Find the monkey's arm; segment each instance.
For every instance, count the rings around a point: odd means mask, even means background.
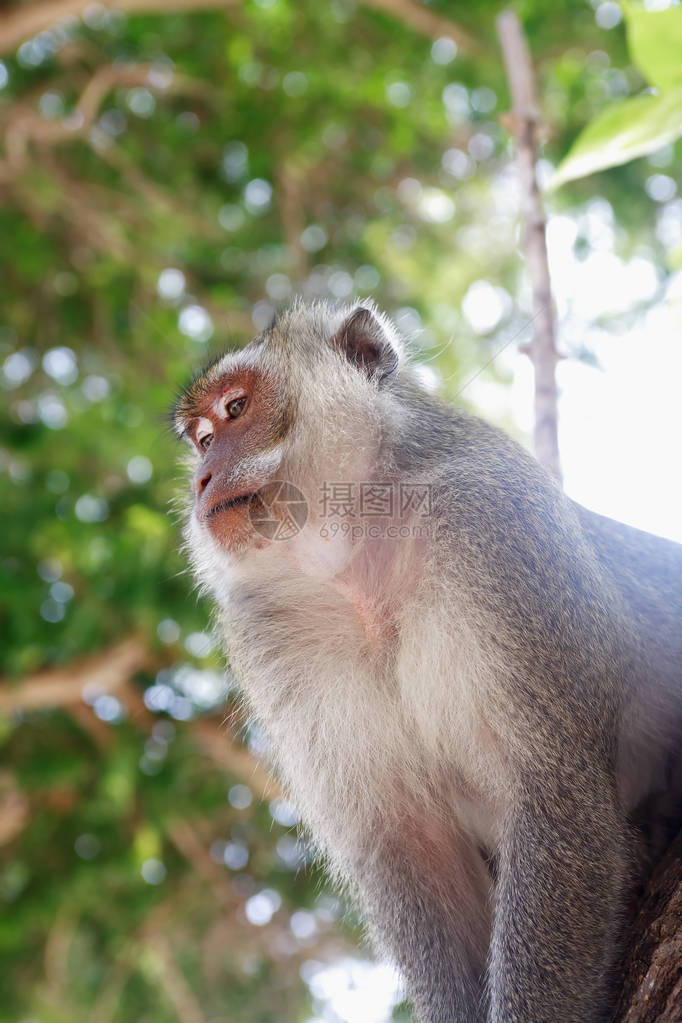
[[[491,892],[490,875],[478,850],[463,838],[442,831],[439,835],[429,826],[407,825],[400,835],[387,838],[377,848],[371,862],[364,862],[358,871],[362,896],[375,941],[401,969],[419,1019],[433,1023],[482,1023],[486,1018],[484,979],[490,934]]]
[[[490,1023],[596,1023],[608,1002],[609,974],[616,946],[618,915],[626,879],[624,813],[617,796],[616,767],[620,713],[629,667],[629,651],[621,597],[589,548],[573,508],[526,455],[501,446],[482,469],[477,462],[455,494],[449,516],[453,563],[459,576],[454,583],[471,596],[476,608],[471,611],[486,668],[480,668],[478,690],[486,718],[507,763],[506,809],[497,845],[498,868],[489,972]]]
[[[610,975],[617,938],[618,913],[626,877],[624,824],[616,805],[613,784],[606,775],[572,773],[546,781],[538,777],[510,811],[504,827],[499,852],[499,872],[489,974],[490,1020],[500,1023],[594,1023],[608,1001]]]

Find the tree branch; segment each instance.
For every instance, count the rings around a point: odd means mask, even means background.
[[[431,10],[424,5],[413,0],[360,0],[361,5],[381,11],[401,21],[409,27],[428,38],[434,39],[444,37],[452,39],[460,48],[473,51],[478,48],[475,40],[468,32],[450,18]]]
[[[58,22],[69,17],[78,17],[89,4],[91,0],[35,0],[35,2],[15,5],[0,17],[0,54],[14,51],[21,43]],[[383,12],[400,20],[416,31],[430,38],[445,37],[453,39],[461,48],[475,49],[475,42],[472,36],[452,20],[431,10],[412,0],[362,0],[363,5]],[[220,9],[228,9],[240,6],[240,0],[107,0],[106,8],[132,14],[163,14],[180,11],[191,12]]]
[[[87,136],[97,117],[102,102],[113,89],[119,86],[144,85],[158,91],[181,91],[187,94],[206,93],[205,85],[190,78],[169,73],[168,79],[154,80],[154,65],[141,63],[103,65],[96,70],[83,89],[74,109],[66,118],[55,120],[46,120],[25,101],[18,101],[10,107],[4,125],[6,160],[0,163],[0,178],[7,180],[20,171],[25,162],[29,143],[34,141],[40,144],[56,144],[62,141]],[[0,18],[0,34],[3,25]]]
[[[115,646],[62,668],[45,669],[30,676],[18,685],[9,685],[5,680],[0,685],[0,712],[7,714],[20,710],[29,711],[67,705],[81,700],[84,686],[89,685],[107,692],[114,692],[125,684],[132,675],[148,663],[149,655],[146,646],[137,636],[123,641]]]
[[[184,974],[176,962],[169,944],[165,937],[158,932],[148,937],[146,948],[160,975],[160,986],[172,1005],[179,1023],[206,1023],[206,1018],[195,994]]]
[[[58,22],[68,18],[80,16],[91,0],[36,0],[36,2],[14,5],[0,19],[0,53],[8,53],[17,48],[21,43]],[[164,14],[174,12],[217,9],[227,9],[239,6],[241,0],[107,0],[106,7],[110,10],[133,14]]]
[[[513,105],[513,130],[517,144],[517,157],[525,225],[525,246],[529,275],[532,283],[534,335],[529,351],[535,374],[535,418],[534,445],[537,458],[560,481],[561,475],[558,442],[558,409],[556,375],[557,355],[550,279],[546,245],[544,214],[536,176],[536,153],[540,118],[533,71],[528,46],[520,21],[513,11],[507,10],[498,16],[497,24]]]
[[[215,719],[199,719],[191,725],[192,736],[210,759],[218,766],[242,778],[255,792],[258,798],[273,800],[280,792],[280,788],[273,776],[247,748],[238,744],[225,729],[216,727]]]
[[[292,162],[282,159],[277,170],[277,195],[281,218],[282,228],[292,275],[296,283],[301,282],[306,276],[308,269],[308,261],[301,242],[301,234],[305,226],[304,208],[305,209],[303,190],[305,179]]]
[[[17,685],[10,685],[5,681],[0,681],[0,714],[60,707],[79,707],[83,698],[83,687],[87,685],[103,692],[114,693],[129,710],[134,720],[142,726],[157,719],[145,706],[141,693],[129,682],[136,671],[154,664],[151,654],[141,639],[132,637],[110,648],[61,668],[45,669],[30,676]],[[188,728],[197,745],[216,766],[241,778],[254,790],[259,798],[273,799],[279,792],[279,787],[267,769],[214,718],[205,718],[189,723]],[[80,712],[76,710],[76,716],[80,721]]]

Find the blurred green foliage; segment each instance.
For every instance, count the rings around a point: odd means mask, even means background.
[[[306,851],[296,843],[291,809],[275,795],[268,802],[237,756],[222,759],[199,726],[220,734],[225,699],[221,660],[208,634],[209,609],[194,596],[179,547],[178,452],[165,422],[173,394],[212,352],[247,339],[294,293],[334,299],[371,295],[413,336],[416,356],[438,369],[442,393],[452,398],[483,365],[488,381],[499,379],[490,361],[526,324],[511,149],[500,115],[509,102],[493,26],[498,4],[432,2],[430,12],[459,22],[475,42],[458,50],[447,37],[429,38],[396,18],[348,0],[247,0],[216,10],[126,14],[94,4],[30,39],[0,61],[0,240],[2,287],[0,318],[0,668],[8,710],[0,720],[0,1021],[86,1021],[283,1023],[310,1018],[313,964],[340,955],[359,937]],[[526,0],[520,6],[537,64],[549,132],[543,157],[555,163],[581,128],[610,99],[637,93],[644,82],[628,61],[621,21],[599,27],[615,4]],[[132,636],[147,652],[132,680],[111,695],[92,685],[46,709],[23,702],[38,670],[66,665],[66,683],[85,654],[106,666],[113,643]],[[616,213],[619,246],[625,253],[645,244],[664,267],[678,257],[653,234],[655,201],[642,189],[649,170],[639,162],[604,173],[598,185]],[[498,312],[487,321],[464,315],[462,301],[480,284]],[[593,180],[558,193],[554,207],[578,208],[593,197]],[[262,753],[263,738],[248,728],[240,734],[253,753]],[[4,20],[23,5],[8,4],[0,12],[0,41]]]
[[[682,136],[682,68],[679,57],[682,40],[682,11],[676,7],[649,10],[639,5],[625,3],[624,8],[630,56],[651,87],[646,93],[611,104],[584,129],[559,167],[550,184],[555,188],[563,182],[584,176],[656,151]]]

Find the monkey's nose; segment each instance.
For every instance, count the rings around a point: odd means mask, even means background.
[[[197,497],[200,497],[203,493],[208,485],[212,477],[212,473],[208,472],[204,476],[198,479],[196,486]]]

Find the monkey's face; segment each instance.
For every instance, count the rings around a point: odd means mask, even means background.
[[[210,367],[183,398],[181,408],[182,432],[193,448],[193,469],[191,484],[194,499],[192,518],[202,533],[208,532],[221,547],[231,551],[243,549],[251,544],[262,545],[263,539],[249,524],[260,489],[272,479],[281,462],[283,440],[287,431],[282,396],[272,378],[261,368],[255,368],[237,354],[224,357],[215,369]]]
[[[188,441],[192,452],[192,508],[186,536],[200,576],[216,578],[228,565],[224,557],[272,547],[270,536],[264,526],[280,513],[284,522],[290,514],[289,497],[268,502],[266,484],[281,481],[302,493],[308,506],[308,528],[295,544],[275,545],[290,557],[304,550],[323,480],[366,480],[380,442],[379,407],[384,382],[397,366],[398,354],[385,324],[362,306],[349,315],[320,306],[298,306],[283,314],[271,328],[241,351],[228,353],[209,366],[179,399],[175,409],[175,429]]]

